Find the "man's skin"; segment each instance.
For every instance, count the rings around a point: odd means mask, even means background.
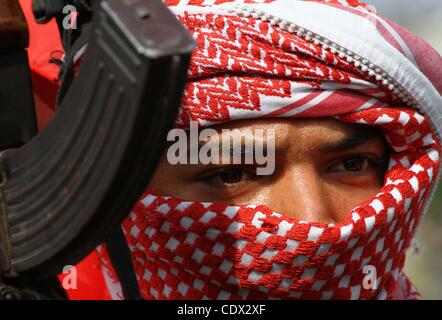
[[[218,131],[222,129],[275,129],[276,147],[275,156],[275,170],[273,174],[265,176],[255,175],[256,166],[225,164],[196,165],[184,164],[172,165],[168,163],[166,155],[164,155],[150,184],[150,188],[162,195],[172,196],[188,200],[229,203],[239,205],[265,205],[280,213],[310,222],[335,223],[342,221],[351,209],[376,195],[382,185],[389,158],[387,144],[379,128],[363,125],[343,123],[331,118],[318,119],[255,119],[230,122],[212,127]]]

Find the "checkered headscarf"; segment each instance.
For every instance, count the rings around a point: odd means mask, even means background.
[[[441,106],[441,57],[424,42],[407,31],[378,16],[371,7],[354,0],[301,1],[291,0],[240,1],[210,0],[167,0],[168,4],[196,39],[198,46],[193,55],[189,73],[189,81],[176,125],[185,128],[192,119],[205,126],[238,119],[274,117],[313,117],[332,116],[344,122],[381,126],[390,147],[391,157],[383,186],[376,196],[351,210],[343,221],[335,225],[301,221],[273,211],[269,207],[187,201],[171,197],[157,196],[147,190],[123,225],[130,248],[142,297],[149,299],[257,299],[280,298],[321,299],[383,299],[394,298],[399,287],[404,288],[404,298],[412,298],[417,294],[402,272],[406,252],[431,198],[439,175],[439,135],[438,110]],[[104,247],[99,247],[107,279],[113,279],[112,270]],[[366,266],[375,266],[375,286],[366,286]],[[118,289],[118,283],[110,281],[110,287]]]

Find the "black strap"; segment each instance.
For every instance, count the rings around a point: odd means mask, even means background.
[[[126,300],[140,300],[142,299],[139,292],[139,288],[131,258],[130,250],[127,243],[125,236],[121,227],[118,227],[111,235],[109,239],[106,243],[106,245],[109,257],[122,286],[123,293]]]
[[[59,78],[60,78],[61,82],[60,88],[57,94],[57,106],[60,106],[69,89],[72,84],[75,77],[74,68],[74,58],[77,53],[86,45],[89,39],[89,34],[91,27],[91,23],[84,23],[81,27],[81,34],[71,46],[65,57],[65,61],[61,66]],[[65,40],[65,34],[63,37],[63,43],[66,43],[65,47],[67,47],[68,40]],[[66,36],[66,39],[69,39],[69,36]],[[68,31],[66,34],[70,34]]]

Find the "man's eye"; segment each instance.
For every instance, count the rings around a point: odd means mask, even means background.
[[[345,170],[354,172],[358,172],[363,170],[368,164],[368,160],[361,157],[355,157],[353,158],[348,158],[343,160],[342,163],[343,166]]]
[[[370,169],[375,169],[377,165],[381,165],[384,163],[381,161],[377,161],[369,157],[365,156],[354,156],[352,157],[348,157],[340,161],[335,165],[330,168],[330,172],[352,172],[356,173],[359,172],[363,172]]]
[[[203,175],[201,179],[210,184],[216,186],[227,186],[237,184],[244,181],[252,178],[253,176],[252,172],[248,172],[243,168],[239,168],[233,167],[235,168],[225,168],[210,172]]]

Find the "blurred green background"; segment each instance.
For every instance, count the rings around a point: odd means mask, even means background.
[[[442,182],[438,189],[429,211],[425,217],[418,230],[417,237],[421,250],[419,254],[415,254],[409,252],[406,264],[405,270],[420,292],[425,299],[442,299]],[[365,2],[375,6],[379,14],[392,20],[402,26],[419,35],[430,43],[442,54],[442,0],[366,0]]]

